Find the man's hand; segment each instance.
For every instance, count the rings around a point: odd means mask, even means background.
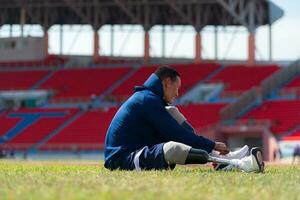
[[[219,142],[215,142],[215,145],[214,150],[218,151],[219,153],[220,151],[220,155],[224,155],[229,153],[229,149],[226,145],[225,143]]]

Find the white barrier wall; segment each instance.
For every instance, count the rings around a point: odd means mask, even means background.
[[[14,38],[0,38],[0,61],[18,61],[39,60],[45,58],[44,38],[40,37],[26,37],[22,38],[20,37],[16,37]]]

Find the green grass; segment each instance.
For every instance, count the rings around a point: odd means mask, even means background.
[[[112,172],[103,168],[102,163],[78,162],[42,162],[10,161],[2,160],[0,163],[0,200],[13,199],[21,200],[26,199],[49,199],[53,200],[66,199],[89,199],[87,200],[110,199],[165,199],[201,199],[205,200],[212,199],[229,200],[236,199],[240,200],[247,199],[257,199],[261,200],[268,199],[278,199],[287,200],[300,199],[300,166],[268,166],[264,174],[233,172],[215,172],[209,167],[191,167],[179,166],[173,171],[146,171],[142,172],[130,171],[116,171]]]

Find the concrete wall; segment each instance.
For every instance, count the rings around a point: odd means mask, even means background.
[[[19,61],[32,60],[36,60],[43,59],[45,56],[44,39],[41,37],[27,37],[23,38],[0,38],[0,61]]]
[[[247,144],[250,148],[251,147],[257,146],[262,148],[264,156],[264,160],[269,161],[274,161],[274,152],[277,152],[278,148],[277,140],[269,130],[269,125],[237,125],[225,126],[221,126],[216,129],[216,141],[222,141],[228,144],[230,148],[234,150],[234,149],[242,146]]]

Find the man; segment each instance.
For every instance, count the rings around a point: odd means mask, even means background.
[[[261,151],[258,149],[253,150],[251,156],[240,159],[248,152],[248,148],[245,148],[240,151],[230,153],[228,148],[223,142],[215,142],[201,136],[196,135],[192,127],[186,120],[176,107],[169,106],[175,99],[178,95],[178,91],[181,85],[181,81],[179,73],[170,67],[165,66],[157,69],[146,81],[142,86],[135,87],[135,92],[120,108],[112,120],[107,132],[105,143],[105,167],[112,170],[118,169],[127,170],[156,170],[174,168],[176,164],[202,164],[211,161],[216,161],[215,158],[221,159],[227,168],[238,168],[244,171],[263,171],[263,162],[261,156]]]
[[[297,157],[300,158],[300,145],[298,144],[297,144],[294,149],[293,156],[293,163],[296,161]]]

